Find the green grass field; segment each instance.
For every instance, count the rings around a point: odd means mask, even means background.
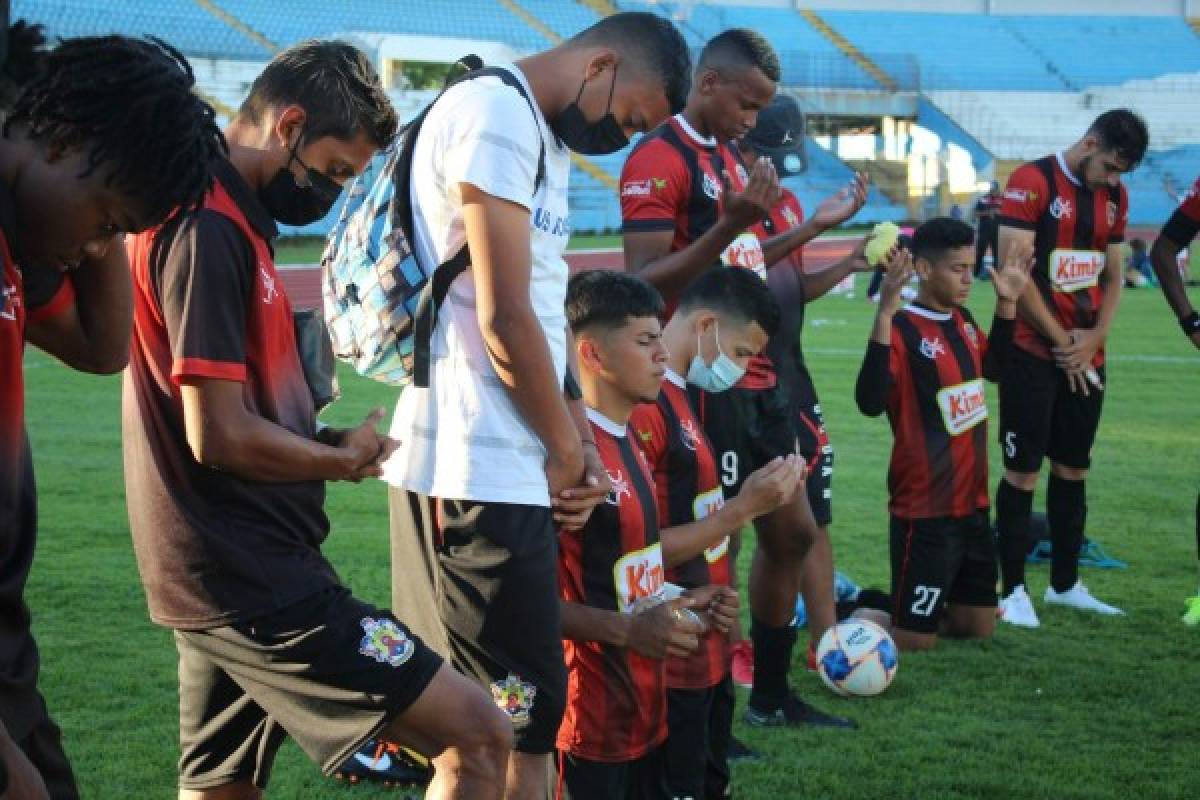
[[[1200,631],[1180,625],[1181,599],[1195,591],[1198,577],[1192,517],[1200,475],[1200,429],[1194,404],[1200,396],[1200,355],[1182,338],[1158,291],[1128,291],[1111,342],[1110,393],[1095,455],[1088,533],[1132,567],[1126,571],[1085,571],[1084,578],[1099,597],[1127,609],[1125,618],[1103,619],[1041,606],[1047,569],[1031,567],[1029,583],[1044,624],[1037,632],[1002,627],[988,643],[945,642],[933,653],[903,656],[894,687],[876,700],[837,700],[802,668],[803,633],[792,675],[795,687],[820,706],[853,716],[862,724],[859,732],[752,732],[738,724],[738,735],[767,756],[763,761],[736,766],[736,794],[741,800],[797,798],[1195,798],[1200,784]],[[163,798],[173,796],[178,747],[175,654],[170,634],[149,623],[132,553],[123,503],[118,412],[120,379],[78,376],[31,352],[27,359],[28,415],[41,488],[41,539],[28,594],[43,655],[42,687],[61,726],[86,798]],[[834,540],[838,567],[864,585],[887,585],[885,472],[890,440],[885,421],[861,418],[851,401],[853,384],[873,309],[858,298],[829,298],[811,308],[805,338],[836,451]],[[328,508],[335,527],[325,548],[346,581],[363,597],[384,605],[389,599],[387,520],[383,485],[331,485]],[[342,787],[324,779],[293,744],[286,744],[278,760],[269,795],[282,798],[395,796],[384,790]],[[326,415],[333,424],[355,422],[374,404],[391,405],[395,396],[387,388],[345,375],[343,399]],[[980,285],[972,304],[981,320],[990,317],[991,288]]]

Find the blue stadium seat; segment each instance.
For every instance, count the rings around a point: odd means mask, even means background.
[[[154,34],[190,56],[221,58],[235,60],[265,60],[271,54],[255,41],[206,12],[192,0],[124,0],[120,2],[106,3],[84,0],[14,0],[11,9],[12,19],[24,19],[45,25],[48,35],[54,38],[117,33],[132,35]]]

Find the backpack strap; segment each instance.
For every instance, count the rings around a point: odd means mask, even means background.
[[[436,325],[438,312],[446,297],[453,281],[467,269],[471,260],[468,246],[466,242],[457,253],[434,270],[421,293],[414,313],[413,384],[423,388],[429,387],[432,335]],[[413,212],[410,193],[412,164],[419,131],[429,111],[438,100],[434,99],[406,128],[396,169],[395,180],[397,188],[393,203],[394,223],[399,226],[409,242],[415,247],[413,235]],[[545,180],[545,144],[535,107],[522,82],[508,70],[498,67],[486,67],[481,69],[474,69],[448,82],[442,93],[458,83],[482,77],[496,77],[523,97],[527,103],[539,132],[539,155],[534,187],[534,194]],[[459,61],[469,66],[479,59],[474,56],[468,56]]]

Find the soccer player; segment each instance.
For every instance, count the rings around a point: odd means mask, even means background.
[[[612,15],[551,50],[525,58],[508,68],[529,94],[531,103],[496,77],[457,84],[442,96],[425,120],[416,144],[412,187],[417,255],[429,264],[443,263],[466,242],[471,255],[471,267],[453,282],[433,334],[430,388],[409,387],[400,397],[391,433],[401,444],[384,473],[390,485],[394,602],[406,617],[430,619],[457,668],[484,684],[508,713],[517,737],[509,765],[507,793],[512,798],[541,798],[565,702],[566,681],[557,597],[555,525],[579,529],[610,488],[580,403],[563,394],[569,356],[564,301],[568,272],[563,256],[570,232],[567,192],[571,151],[593,155],[618,151],[633,133],[648,130],[682,106],[690,63],[684,39],[667,20],[645,12]]]
[[[998,181],[992,181],[988,192],[978,198],[973,209],[976,227],[975,276],[982,277],[985,273],[985,257],[990,249],[994,262],[999,256],[997,215],[1003,202]]]
[[[974,231],[964,222],[942,217],[925,222],[913,234],[913,252],[897,249],[882,284],[877,314],[857,382],[855,399],[862,413],[874,417],[886,411],[894,438],[888,477],[893,611],[886,620],[898,647],[903,650],[926,650],[935,646],[939,633],[952,637],[989,638],[996,620],[996,550],[988,514],[987,445],[987,409],[984,379],[994,380],[1010,348],[1016,304],[1029,278],[1031,259],[1013,248],[1002,271],[991,270],[997,301],[990,336],[979,329],[965,305],[972,284]],[[903,309],[901,292],[915,269],[920,281],[916,299]]]
[[[159,43],[115,36],[66,40],[45,57],[45,65],[16,98],[0,132],[0,384],[3,388],[3,419],[0,425],[0,619],[0,751],[11,797],[77,798],[73,773],[37,683],[40,661],[23,592],[34,555],[37,532],[37,501],[32,459],[24,422],[23,353],[27,341],[81,372],[118,373],[127,363],[131,312],[129,270],[119,238],[162,222],[176,206],[196,204],[212,180],[207,161],[222,148],[211,109],[192,93],[193,78],[189,65],[175,50]]]
[[[168,224],[129,241],[134,281],[134,345],[124,383],[123,414],[126,489],[135,552],[152,620],[174,630],[180,681],[180,797],[260,797],[280,743],[289,735],[328,774],[376,733],[432,757],[437,770],[427,796],[500,797],[512,729],[488,697],[410,633],[391,613],[354,598],[319,550],[330,526],[323,509],[326,480],[357,480],[379,474],[388,441],[376,431],[382,408],[350,431],[318,426],[295,342],[291,307],[270,250],[278,222],[302,226],[325,216],[343,187],[395,133],[397,118],[366,55],[343,43],[310,41],[281,52],[263,69],[225,133],[230,154],[211,163],[217,181],[199,209],[183,209]]]
[[[781,312],[764,283],[747,270],[718,269],[708,272],[687,288],[662,337],[669,355],[664,382],[655,403],[638,406],[630,423],[651,464],[657,496],[663,555],[669,581],[692,590],[715,584],[728,596],[736,597],[729,549],[731,534],[787,501],[802,484],[803,461],[795,454],[776,458],[749,476],[736,496],[726,503],[714,452],[688,396],[688,383],[710,386],[714,374],[743,370],[777,329]],[[669,738],[666,749],[667,780],[675,797],[726,797],[731,779],[728,765],[735,697],[731,678],[730,641],[723,631],[712,629],[692,656],[667,660]]]
[[[1170,307],[1177,317],[1184,334],[1200,349],[1200,315],[1193,306],[1187,293],[1183,275],[1178,266],[1178,256],[1190,246],[1200,228],[1200,178],[1198,178],[1163,228],[1153,246],[1151,256],[1154,269]],[[1183,623],[1193,626],[1200,624],[1200,590],[1196,595],[1187,599]],[[1196,528],[1197,550],[1200,556],[1200,496],[1196,508]]]
[[[1037,628],[1039,621],[1026,588],[1024,573],[1031,505],[1044,456],[1051,462],[1045,507],[1053,545],[1050,583],[1044,602],[1112,616],[1123,612],[1091,595],[1077,575],[1087,509],[1085,483],[1105,392],[1104,347],[1119,301],[1123,278],[1122,248],[1128,213],[1127,193],[1120,176],[1136,168],[1145,153],[1149,137],[1143,120],[1130,110],[1112,110],[1099,115],[1079,141],[1066,150],[1020,166],[1008,180],[999,217],[1001,262],[1008,263],[1010,250],[1034,248],[1034,276],[1021,298],[1014,328],[1014,349],[999,378],[1000,434],[1005,470],[996,494],[996,520],[1003,590],[999,614],[1006,623]]]
[[[779,200],[778,176],[769,158],[761,158],[748,169],[739,163],[731,143],[754,127],[757,114],[772,101],[780,74],[779,60],[766,39],[747,29],[732,29],[712,38],[700,55],[685,109],[640,141],[623,168],[620,186],[626,266],[662,291],[671,309],[686,286],[718,262],[749,269],[766,279],[766,268],[793,250],[799,233],[782,234],[763,244],[751,230]],[[791,624],[803,559],[820,535],[804,492],[797,492],[790,502],[760,522],[758,544],[765,552],[751,585],[750,599],[754,650],[754,685],[745,719],[754,726],[809,725],[852,727],[851,721],[814,710],[790,691],[787,676],[797,632]],[[718,455],[725,487],[734,491],[754,467],[795,451],[795,436],[761,435],[761,429],[744,436],[748,424],[738,408],[746,400],[731,395],[713,402],[733,405],[711,413],[712,426],[707,431]],[[742,386],[760,390],[770,386],[774,378],[768,371],[752,368]],[[729,389],[742,375],[721,374],[707,388]]]
[[[748,439],[758,435],[798,441],[797,451],[807,464],[806,494],[817,529],[802,565],[800,587],[804,597],[809,635],[808,667],[815,670],[815,645],[835,621],[832,548],[828,528],[832,520],[831,492],[834,456],[816,390],[803,356],[801,337],[806,306],[830,291],[852,272],[871,270],[863,255],[864,239],[849,256],[816,273],[804,272],[803,245],[823,232],[848,220],[866,201],[866,177],[859,174],[852,185],[819,206],[814,216],[807,219],[797,196],[783,186],[777,203],[752,230],[764,245],[784,235],[791,248],[768,270],[767,283],[782,312],[780,328],[771,336],[762,358],[753,367],[775,378],[760,392],[735,387],[729,399],[736,403],[739,399],[742,422],[749,422],[751,430],[742,432]],[[794,98],[779,94],[758,116],[755,127],[739,141],[737,149],[743,163],[752,164],[760,157],[768,156],[780,176],[798,175],[804,126],[803,116]],[[782,603],[786,597],[775,598],[767,552],[758,549],[751,570],[751,586],[772,593],[771,605]],[[753,665],[748,641],[734,651],[735,674],[739,663]],[[720,438],[727,440],[738,433],[734,431]]]
[[[645,282],[623,273],[598,271],[576,275],[570,282],[566,303],[590,426],[613,489],[580,530],[561,529],[559,536],[558,577],[568,678],[566,714],[557,736],[560,778],[558,797],[564,784],[572,800],[631,798],[655,800],[673,797],[666,783],[662,746],[668,737],[664,661],[668,655],[684,656],[695,649],[705,628],[699,617],[682,612],[697,605],[693,597],[668,599],[654,484],[646,459],[630,430],[629,419],[637,404],[653,401],[661,385],[667,356],[658,317],[662,310],[662,297]],[[726,625],[736,613],[735,603],[727,611]]]

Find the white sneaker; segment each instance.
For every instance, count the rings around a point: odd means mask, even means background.
[[[1018,585],[1008,596],[1001,599],[998,606],[998,616],[1000,620],[1020,627],[1035,628],[1039,627],[1040,623],[1024,585]]]
[[[1065,592],[1059,593],[1051,587],[1047,587],[1044,598],[1046,604],[1054,604],[1067,606],[1104,615],[1125,615],[1122,610],[1114,606],[1109,605],[1093,597],[1081,581],[1077,581],[1075,585]]]

